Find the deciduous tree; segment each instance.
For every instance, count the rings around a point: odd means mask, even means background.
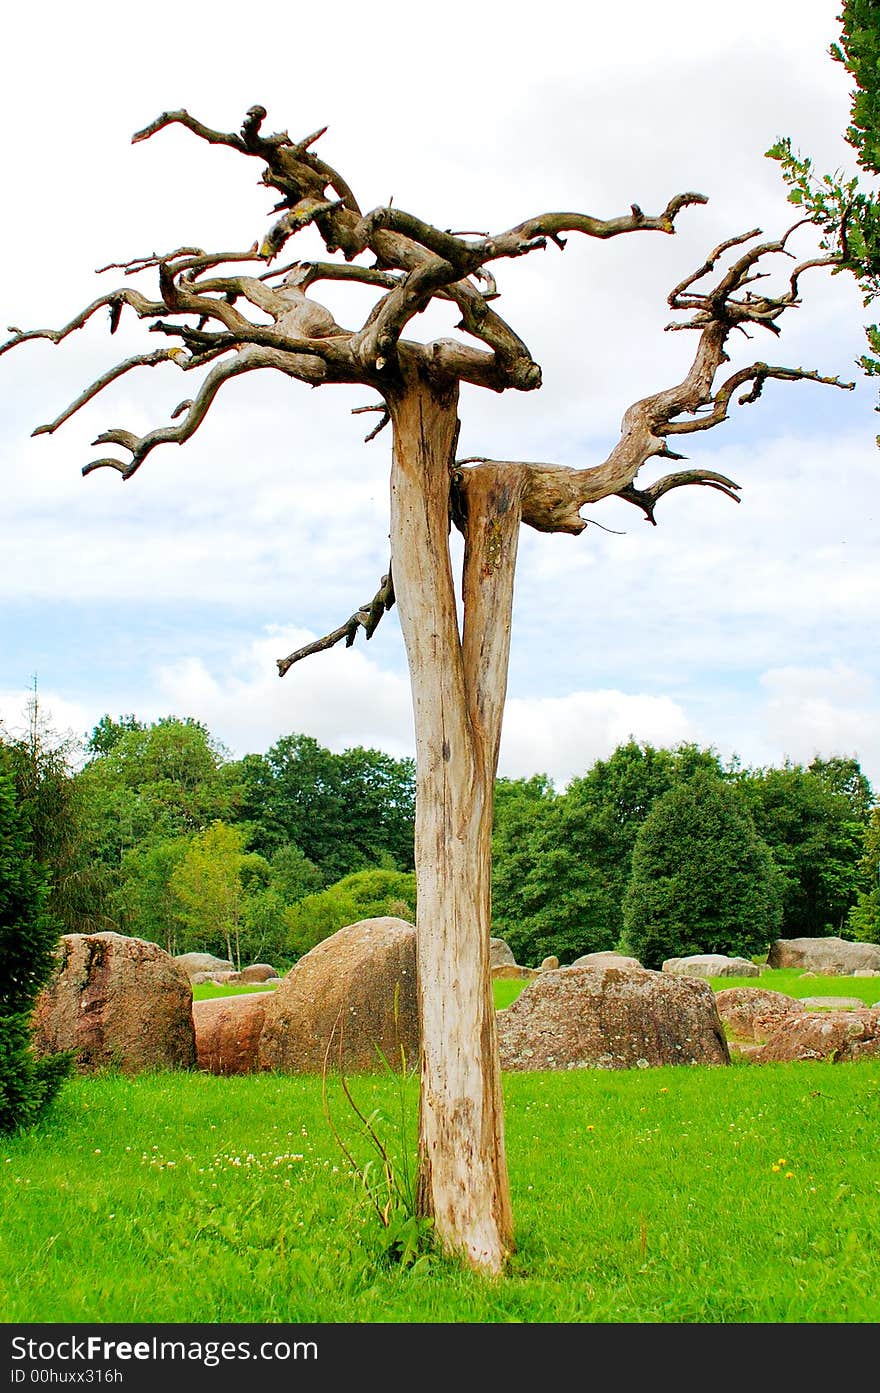
[[[862,785],[851,779],[839,784],[846,767],[836,762],[815,761],[808,769],[789,761],[784,767],[744,771],[737,780],[748,801],[758,832],[769,845],[783,878],[783,915],[781,931],[784,937],[819,936],[843,932],[849,912],[865,882],[861,863],[868,814],[863,810]]]
[[[795,149],[790,136],[780,137],[766,154],[778,162],[790,190],[789,199],[823,230],[822,250],[834,252],[838,259],[836,270],[849,270],[862,292],[864,308],[871,306],[880,294],[880,201],[875,182],[880,172],[880,5],[877,0],[844,0],[838,20],[842,27],[839,42],[832,43],[829,52],[833,60],[843,65],[855,84],[851,92],[850,121],[844,136],[856,154],[856,163],[872,182],[866,189],[857,176],[838,170],[818,176],[812,158]],[[865,373],[872,377],[880,375],[880,327],[875,323],[865,327],[869,351],[857,361]]]
[[[264,755],[248,754],[237,767],[243,787],[242,816],[253,824],[253,847],[267,855],[292,842],[321,871],[325,884],[331,884],[345,875],[389,860],[401,869],[412,869],[415,786],[413,762],[408,759],[397,760],[381,751],[353,747],[337,755],[306,734],[296,733],[281,737]]]
[[[242,935],[247,923],[246,907],[249,891],[265,888],[269,878],[269,864],[260,855],[246,851],[245,836],[241,829],[217,820],[208,828],[192,837],[182,857],[170,873],[170,885],[179,902],[179,915],[192,936],[192,946],[201,950],[214,951],[223,946],[228,957],[240,970]]]
[[[138,143],[173,125],[262,165],[262,183],[276,198],[269,232],[246,249],[205,249],[189,245],[127,261],[120,269],[157,278],[151,294],[126,283],[100,295],[59,329],[14,330],[1,351],[43,339],[59,344],[101,312],[108,314],[112,332],[125,312],[149,323],[161,344],[109,368],[38,432],[50,434],[110,385],[135,369],[171,366],[200,382],[164,423],[144,434],[113,426],[94,442],[103,448],[82,472],[111,471],[130,481],[156,448],[192,438],[226,383],[264,368],[314,387],[343,382],[372,389],[378,417],[372,436],[389,424],[392,432],[390,562],[374,593],[331,633],[278,660],[281,675],[309,655],[372,633],[396,603],[407,653],[413,694],[417,776],[415,851],[418,885],[417,953],[422,1039],[418,1203],[443,1248],[486,1273],[502,1270],[514,1241],[505,1156],[501,1085],[489,964],[492,803],[506,687],[515,564],[520,527],[578,535],[588,526],[580,510],[615,495],[653,521],[660,500],[681,487],[700,485],[736,500],[739,485],[716,471],[686,467],[644,482],[637,477],[649,461],[682,461],[680,442],[725,420],[732,405],[757,401],[768,381],[843,384],[815,370],[756,360],[730,371],[729,340],[738,330],[779,332],[779,320],[799,299],[806,271],[835,263],[835,254],[791,259],[792,231],[764,240],[757,228],[725,239],[667,297],[678,328],[696,336],[693,360],[681,379],[640,398],[624,412],[621,433],[604,460],[577,467],[458,453],[460,385],[500,392],[537,390],[542,372],[525,341],[497,312],[499,265],[565,244],[573,233],[593,239],[672,232],[682,211],[707,200],[699,193],[676,193],[658,214],[633,206],[612,218],[581,212],[541,212],[493,233],[446,230],[390,203],[364,212],[349,182],[313,150],[324,129],[299,139],[264,132],[265,108],[251,107],[239,131],[214,130],[184,110],[165,112],[133,137]],[[339,322],[313,293],[327,282],[350,283],[376,298],[355,328]],[[414,337],[416,318],[435,300],[456,308],[460,334],[423,342]],[[284,260],[291,238],[308,225],[323,239],[326,260]],[[456,592],[449,539],[453,526],[465,537],[460,597]],[[774,290],[764,276],[765,266],[783,261],[787,272]]]
[[[352,873],[326,889],[307,896],[284,913],[288,929],[288,951],[298,957],[344,926],[366,919],[389,915],[415,922],[416,914],[416,886],[414,873],[379,869],[373,869]]]

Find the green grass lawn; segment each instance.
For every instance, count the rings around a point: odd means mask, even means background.
[[[200,983],[193,986],[193,1000],[211,999],[255,991],[271,991],[277,988],[278,983],[244,984],[226,984]],[[500,1009],[510,1004],[527,984],[526,980],[498,979],[493,982],[493,987],[496,1009]]]
[[[504,1077],[508,1155],[518,1247],[508,1277],[488,1282],[433,1254],[408,1269],[387,1264],[361,1183],[349,1171],[322,1111],[320,1080],[312,1076],[261,1075],[224,1078],[187,1072],[83,1077],[66,1083],[50,1113],[33,1131],[0,1141],[0,1318],[5,1322],[342,1322],[849,1323],[880,1320],[880,1171],[877,1164],[879,1059],[846,1064],[807,1062],[779,1065],[511,1074]],[[363,1113],[396,1118],[400,1091],[392,1078],[371,1074],[350,1080]],[[370,1153],[336,1084],[331,1087],[331,1115],[361,1163]],[[411,1160],[418,1083],[404,1079]],[[391,1121],[377,1123],[398,1160],[402,1149]]]
[[[872,1006],[880,1002],[880,977],[866,977],[819,976],[805,973],[802,969],[767,969],[758,977],[736,977],[711,979],[711,984],[716,991],[732,987],[750,987],[776,991],[796,998],[830,996],[858,998],[867,1005]]]
[[[211,999],[252,992],[271,991],[277,988],[278,982],[262,983],[231,984],[219,984],[208,982],[193,985],[193,1000]]]

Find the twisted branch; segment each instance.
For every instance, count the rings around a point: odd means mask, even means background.
[[[35,434],[50,434],[111,384],[133,369],[173,361],[185,371],[209,368],[196,393],[177,407],[169,424],[140,436],[119,427],[103,432],[94,443],[120,446],[131,458],[98,458],[85,466],[83,474],[110,467],[128,479],[157,445],[185,442],[196,431],[227,380],[268,366],[313,386],[329,382],[360,383],[379,391],[381,419],[365,439],[372,440],[389,421],[387,405],[401,386],[401,347],[433,378],[453,387],[462,380],[494,390],[534,390],[542,376],[526,344],[490,305],[499,294],[490,264],[565,243],[572,232],[602,240],[641,230],[673,234],[680,210],[707,200],[699,193],[677,194],[656,217],[647,215],[635,203],[626,215],[605,219],[578,212],[544,212],[497,234],[446,231],[391,205],[363,214],[347,182],[311,150],[325,127],[295,143],[286,132],[263,134],[264,107],[250,107],[238,132],[217,131],[181,110],[165,112],[132,138],[135,144],[176,123],[203,140],[263,160],[262,183],[280,194],[270,232],[243,251],[213,252],[189,245],[104,266],[134,275],[153,270],[158,277],[158,300],[124,286],[98,298],[60,329],[11,330],[0,354],[28,340],[46,339],[57,345],[106,306],[113,334],[125,307],[151,322],[150,331],[180,340],[180,346],[134,355],[103,373],[51,422],[36,428]],[[728,238],[672,290],[667,303],[690,317],[667,328],[698,330],[699,342],[690,368],[682,381],[632,404],[623,417],[620,439],[602,464],[579,470],[541,463],[462,460],[455,471],[483,462],[524,470],[522,521],[542,531],[582,532],[581,507],[613,494],[639,507],[653,524],[656,503],[671,490],[691,484],[710,487],[737,501],[739,485],[714,471],[682,470],[636,488],[636,476],[650,457],[684,459],[669,447],[669,437],[707,430],[725,420],[731,405],[756,402],[768,380],[809,381],[851,390],[853,385],[810,369],[781,367],[758,360],[716,384],[730,333],[753,325],[778,335],[782,313],[799,304],[800,279],[810,269],[838,263],[831,255],[797,263],[778,294],[754,288],[769,277],[763,262],[780,255],[795,260],[787,246],[798,222],[776,241],[760,241],[760,228]],[[359,330],[346,329],[308,292],[321,281],[357,282],[380,292]],[[425,346],[403,340],[407,325],[436,298],[453,302],[460,312],[459,328],[480,346],[443,338]],[[376,596],[337,630],[278,663],[282,672],[302,657],[344,640],[350,646],[360,627],[370,636],[394,597],[389,573]],[[316,227],[333,261],[291,261],[256,273],[229,274],[221,268],[249,262],[266,266],[307,225]],[[266,318],[262,323],[242,312],[248,306]],[[715,275],[707,290],[700,283]]]
[[[740,406],[756,402],[768,380],[807,381],[853,391],[854,384],[810,369],[778,366],[759,361],[736,371],[716,386],[715,381],[721,366],[729,361],[726,346],[730,333],[749,321],[778,335],[777,319],[789,308],[798,305],[798,280],[807,269],[828,265],[835,258],[819,258],[801,262],[790,275],[787,288],[776,295],[738,296],[744,287],[767,275],[756,269],[762,258],[781,252],[790,257],[785,245],[794,227],[778,240],[753,246],[737,258],[708,291],[696,292],[694,285],[715,270],[724,254],[755,239],[758,229],[732,237],[715,248],[697,270],[680,282],[668,296],[671,308],[696,311],[688,324],[669,327],[699,328],[700,338],[692,365],[682,382],[635,402],[624,414],[620,439],[602,464],[579,471],[554,464],[531,462],[523,497],[522,521],[540,531],[579,534],[588,526],[579,509],[611,495],[638,506],[652,524],[657,501],[673,489],[691,485],[710,487],[738,502],[740,485],[712,470],[686,470],[666,475],[644,488],[637,488],[634,481],[643,465],[652,457],[685,458],[670,449],[667,437],[708,430],[727,419],[729,406],[740,388],[747,388],[735,399]],[[457,461],[456,469],[483,462],[520,471],[524,461],[495,461],[476,456]]]

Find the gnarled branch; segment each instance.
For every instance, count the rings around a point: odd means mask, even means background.
[[[119,263],[130,275],[152,270],[158,275],[160,298],[152,301],[127,286],[100,297],[59,330],[13,330],[0,352],[39,337],[58,343],[107,306],[113,333],[126,306],[158,333],[180,340],[182,347],[135,355],[102,374],[57,417],[35,433],[49,433],[132,368],[173,360],[186,371],[209,367],[197,392],[173,414],[172,423],[140,436],[119,428],[104,432],[95,442],[119,445],[131,459],[94,459],[82,472],[110,466],[128,479],[157,445],[183,442],[196,431],[224,382],[258,367],[272,367],[311,385],[333,382],[363,383],[378,390],[386,404],[399,386],[402,345],[437,383],[468,382],[498,391],[539,387],[542,375],[526,344],[489,304],[499,292],[489,265],[555,244],[563,249],[572,232],[602,240],[640,230],[673,233],[681,209],[707,201],[698,192],[675,195],[659,215],[648,216],[636,204],[624,215],[605,219],[581,212],[544,212],[496,234],[450,232],[392,205],[363,214],[346,181],[311,150],[324,128],[295,143],[286,132],[263,134],[264,107],[250,107],[238,133],[209,128],[184,110],[167,111],[132,137],[137,143],[176,123],[203,140],[264,160],[263,183],[281,193],[273,211],[280,214],[267,237],[243,251],[212,252],[188,245]],[[779,334],[777,320],[798,301],[800,279],[807,270],[834,262],[829,256],[796,264],[784,289],[774,294],[754,286],[767,278],[763,261],[779,255],[792,258],[787,245],[798,223],[776,241],[761,241],[758,228],[721,242],[669,295],[669,306],[691,317],[670,327],[697,329],[700,341],[685,379],[634,404],[625,412],[620,439],[603,463],[580,471],[549,464],[530,464],[523,494],[523,521],[542,530],[582,532],[581,506],[615,494],[641,507],[651,521],[658,498],[687,483],[709,486],[735,498],[737,485],[709,471],[687,470],[637,489],[635,476],[650,457],[682,458],[669,449],[668,437],[706,430],[726,419],[731,401],[754,402],[768,380],[806,380],[850,389],[853,385],[811,370],[755,362],[716,384],[731,331],[753,325]],[[360,329],[346,329],[308,292],[316,283],[329,280],[359,282],[380,292]],[[459,328],[481,346],[448,337],[422,346],[402,339],[407,326],[434,298],[452,301],[460,311]],[[257,274],[229,272],[236,263],[273,261],[298,230],[314,224],[331,256],[341,252],[344,261],[296,261]],[[267,317],[262,323],[243,312],[248,307]],[[389,419],[385,409],[370,440]],[[376,259],[369,267],[359,260],[367,252]],[[725,271],[718,268],[731,252],[735,255]]]
[[[85,476],[101,468],[113,468],[126,480],[134,474],[149,454],[159,445],[171,443],[182,444],[194,434],[204,419],[220,388],[231,378],[259,368],[272,367],[289,375],[303,378],[306,366],[292,355],[265,348],[246,347],[233,358],[217,362],[202,383],[196,396],[186,407],[186,413],[178,425],[155,429],[141,438],[122,428],[114,428],[99,435],[92,443],[117,445],[129,452],[132,458],[127,462],[111,457],[97,459],[84,466],[81,473]]]
[[[379,589],[373,597],[361,607],[342,625],[327,635],[308,644],[277,661],[279,676],[283,676],[297,662],[315,653],[328,650],[344,639],[346,648],[353,645],[359,628],[364,629],[366,640],[370,639],[384,614],[393,607],[395,600],[392,575],[390,571],[382,577]]]
[[[654,510],[660,498],[674,488],[693,485],[701,485],[716,489],[735,502],[740,503],[739,491],[741,486],[722,474],[711,471],[688,470],[667,475],[656,481],[645,489],[638,489],[632,486],[618,491],[616,496],[641,508],[646,513],[646,520],[656,526]]]
[[[163,302],[149,301],[138,292],[127,288],[121,288],[100,297],[91,303],[60,329],[49,329],[23,330],[15,326],[8,326],[8,332],[13,336],[0,346],[0,355],[23,343],[36,340],[45,339],[57,345],[75,331],[82,328],[100,308],[108,307],[111,313],[111,333],[115,331],[122,304],[130,305],[141,319],[162,313],[165,307]]]
[[[694,286],[715,269],[724,254],[757,238],[757,229],[731,238],[717,246],[697,270],[678,284],[668,297],[672,308],[696,311],[693,319],[684,327],[700,329],[700,338],[692,364],[683,382],[635,402],[624,414],[620,439],[603,463],[580,471],[549,463],[514,461],[500,462],[477,456],[457,461],[457,468],[481,462],[528,470],[523,496],[522,521],[541,531],[580,534],[588,524],[579,511],[586,505],[614,495],[641,508],[653,524],[657,501],[673,489],[690,485],[711,487],[738,502],[739,484],[713,471],[694,469],[666,475],[644,488],[635,487],[635,478],[651,457],[684,458],[670,449],[667,437],[704,431],[726,420],[729,406],[739,388],[747,388],[736,399],[740,405],[756,402],[768,380],[813,382],[852,391],[855,385],[810,369],[778,366],[759,361],[736,371],[716,386],[718,371],[729,360],[725,345],[731,332],[748,321],[779,334],[775,320],[798,303],[798,278],[808,269],[829,264],[833,257],[802,261],[791,274],[786,289],[775,295],[737,297],[745,286],[766,275],[756,269],[763,257],[787,251],[786,243],[794,228],[777,241],[749,247],[708,291],[697,293]]]

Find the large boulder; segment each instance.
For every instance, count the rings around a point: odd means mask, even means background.
[[[642,969],[621,969],[613,967],[568,968],[542,973],[510,1006],[496,1014],[502,1068],[508,1070],[555,1070],[583,1068],[617,1069],[673,1064],[727,1065],[730,1055],[711,987],[707,983]]]
[[[196,1060],[191,984],[185,969],[157,944],[110,932],[64,935],[59,943],[57,970],[36,1001],[33,1018],[35,1047],[39,1055],[73,1049],[80,1073],[111,1067],[128,1073],[167,1068],[192,1068]]]
[[[757,977],[761,975],[761,968],[748,959],[718,954],[701,954],[667,959],[662,964],[662,972],[677,976],[685,976],[704,979],[736,976]]]
[[[259,1067],[282,1072],[322,1072],[326,1063],[330,1070],[364,1071],[382,1068],[379,1049],[393,1067],[400,1067],[402,1045],[408,1066],[418,1063],[419,1049],[415,926],[401,919],[389,916],[363,920],[341,929],[305,953],[271,993],[261,994],[266,1013],[259,1044]],[[397,998],[397,1018],[395,1022],[395,994]]]
[[[529,980],[537,976],[541,970],[518,965],[514,963],[503,963],[490,968],[491,978],[499,979]]]
[[[604,950],[585,954],[575,959],[569,966],[576,968],[581,967],[615,967],[623,969],[632,968],[641,968],[641,964],[637,958],[625,955],[614,950]]]
[[[880,969],[880,944],[850,941],[837,937],[829,937],[778,939],[771,944],[767,959],[768,965],[773,968],[799,968],[825,975],[854,975],[857,970]]]
[[[220,958],[208,953],[191,952],[175,956],[174,961],[180,965],[192,980],[197,973],[213,974],[220,971],[232,971],[235,965],[229,960]],[[199,980],[207,980],[206,977]]]
[[[732,1036],[752,1042],[764,1043],[768,1040],[782,1020],[792,1015],[802,1014],[805,1009],[800,1001],[783,993],[759,988],[741,987],[722,989],[715,994],[716,1005],[722,1022]]]
[[[266,1007],[266,994],[255,992],[195,1001],[193,1005],[197,1065],[200,1070],[221,1075],[244,1074],[259,1070],[258,1047],[263,1027]]]
[[[263,963],[257,963],[244,966],[239,975],[239,982],[244,983],[257,984],[277,980],[279,976],[278,972],[272,965]]]
[[[857,1010],[805,1012],[782,1019],[768,1041],[750,1057],[755,1064],[807,1060],[851,1061],[880,1055],[880,1007]]]
[[[515,956],[507,943],[503,939],[492,937],[490,941],[490,967],[493,968],[504,965],[515,965]]]

